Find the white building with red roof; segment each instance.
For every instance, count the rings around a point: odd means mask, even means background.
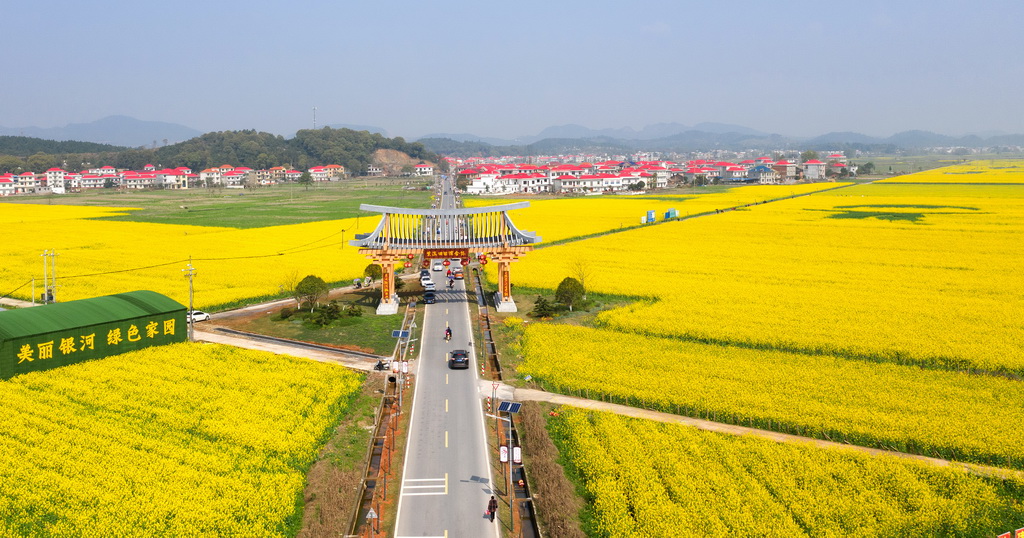
[[[219,167],[215,167],[202,170],[199,175],[200,181],[203,185],[210,186],[223,185],[223,173]]]
[[[780,160],[771,167],[779,174],[779,180],[785,183],[790,183],[795,181],[798,176],[798,168],[796,164],[790,161],[784,160]]]
[[[313,182],[325,182],[330,180],[330,175],[326,168],[322,166],[315,166],[308,169],[310,175]]]
[[[8,173],[0,175],[0,196],[9,196],[15,194],[15,179],[12,173]]]
[[[434,166],[427,164],[417,164],[414,168],[414,174],[417,176],[423,176],[430,177],[434,175]]]
[[[14,176],[15,180],[15,194],[35,194],[40,187],[40,179],[32,172],[25,172],[21,174]]]
[[[816,159],[806,160],[803,164],[804,172],[804,179],[811,181],[823,181],[826,176],[826,171],[827,167],[826,163]]]

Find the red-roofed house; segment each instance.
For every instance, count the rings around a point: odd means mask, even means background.
[[[803,163],[804,171],[804,178],[810,181],[821,181],[825,179],[826,173],[826,164],[823,162],[816,159],[811,159]]]
[[[226,172],[222,172],[221,179],[226,188],[244,188],[249,178],[249,173],[244,171],[236,170]]]
[[[0,196],[9,196],[15,194],[15,180],[13,175],[9,173],[0,175]]]
[[[779,173],[779,179],[784,183],[789,183],[793,182],[797,179],[798,171],[795,163],[785,160],[780,160],[771,167]]]
[[[222,173],[220,168],[209,168],[201,171],[199,175],[199,181],[205,186],[213,186],[222,184]]]
[[[21,174],[14,176],[15,180],[15,194],[32,194],[36,193],[39,186],[39,181],[36,175],[31,172],[25,172]]]
[[[345,170],[344,166],[336,164],[330,164],[323,167],[327,170],[332,181],[333,180],[339,180],[344,179],[345,174]]]
[[[325,182],[330,180],[329,172],[322,166],[315,166],[308,169],[313,182]]]
[[[414,172],[416,176],[425,176],[429,177],[434,175],[434,166],[427,164],[417,164],[414,168]]]
[[[95,189],[104,188],[105,182],[103,176],[96,174],[84,173],[79,175],[80,177],[80,184],[82,189]]]

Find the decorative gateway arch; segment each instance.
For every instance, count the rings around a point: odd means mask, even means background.
[[[516,306],[511,295],[510,264],[542,240],[533,233],[521,231],[514,226],[506,212],[528,207],[529,201],[509,204],[476,208],[442,209],[421,210],[364,204],[360,205],[361,210],[379,212],[384,215],[375,230],[368,234],[359,234],[349,243],[360,248],[360,252],[382,267],[381,302],[376,312],[380,315],[397,313],[399,305],[394,283],[396,265],[409,263],[418,254],[423,254],[425,259],[448,258],[469,258],[471,252],[483,257],[480,262],[487,263],[488,259],[498,262],[499,290],[496,296],[497,311],[516,312]]]

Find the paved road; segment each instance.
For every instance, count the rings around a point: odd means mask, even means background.
[[[498,522],[491,523],[484,515],[492,484],[478,383],[479,366],[473,348],[468,304],[464,281],[456,281],[455,290],[447,289],[446,272],[433,272],[438,288],[438,303],[426,305],[420,356],[416,366],[416,384],[396,526],[396,537],[426,536],[437,537],[498,537]],[[449,370],[447,363],[448,352],[462,348],[470,352],[470,368],[465,370]],[[446,185],[441,208],[454,207],[450,185]],[[449,343],[442,338],[446,325],[452,328],[453,338]]]

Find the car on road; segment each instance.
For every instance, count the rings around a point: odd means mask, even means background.
[[[436,291],[436,284],[432,281],[426,281],[422,283],[424,290],[430,292]]]
[[[454,350],[449,353],[448,365],[450,369],[469,369],[469,360],[468,351],[459,349],[461,350]]]
[[[464,279],[464,275],[462,270],[463,269],[459,268],[453,271],[453,278],[457,280],[460,280]]]
[[[432,270],[436,272],[442,271],[444,270],[444,266],[442,261],[436,260],[435,259],[432,266]]]
[[[425,291],[422,297],[422,302],[426,304],[432,304],[436,303],[436,296],[435,292],[431,291]]]
[[[431,272],[427,269],[422,269],[420,272],[420,277],[421,279],[425,277],[430,278],[431,274]]]
[[[211,319],[211,315],[202,311],[194,311],[187,313],[187,322],[196,322],[207,321]]]

